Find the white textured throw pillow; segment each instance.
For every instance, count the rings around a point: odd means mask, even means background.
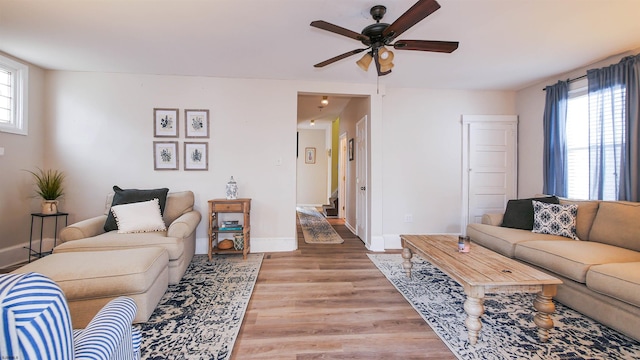
[[[534,222],[532,232],[537,233],[556,235],[567,237],[575,240],[579,240],[576,233],[576,220],[578,205],[574,204],[570,205],[549,204],[536,201],[532,201],[534,209]]]
[[[152,200],[127,204],[112,206],[111,210],[115,218],[118,228],[118,233],[135,233],[144,232],[163,231],[167,229],[162,217],[158,198]]]

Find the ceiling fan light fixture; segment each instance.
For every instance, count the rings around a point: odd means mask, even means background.
[[[315,126],[315,120],[311,119],[313,120],[310,120],[310,126]]]
[[[373,58],[370,53],[366,53],[361,59],[356,62],[356,63],[364,72],[368,71],[368,67],[369,67],[371,62],[373,59]]]
[[[394,66],[395,65],[391,62],[387,63],[389,64],[380,64],[380,72],[385,73],[391,70]]]
[[[329,104],[328,97],[329,96],[323,96],[322,101],[321,99],[321,103],[323,106],[327,106]]]
[[[388,50],[384,47],[381,47],[378,52],[378,58],[379,62],[381,65],[385,65],[392,64],[392,62],[394,58],[394,54],[393,52]]]

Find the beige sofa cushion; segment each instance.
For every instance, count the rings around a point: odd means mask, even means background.
[[[167,226],[174,222],[177,218],[186,213],[193,210],[194,200],[194,193],[191,191],[184,191],[180,192],[168,193],[166,205],[163,217]]]
[[[586,277],[586,284],[592,290],[607,295],[636,306],[640,307],[640,262],[633,262],[629,263],[617,263],[592,266]]]
[[[163,270],[167,269],[168,259],[165,249],[156,247],[133,249],[125,251],[82,252],[56,254],[42,258],[26,265],[14,271],[14,273],[37,272],[45,275],[55,281],[62,289],[68,300],[93,299],[108,296],[123,296],[142,293],[148,290]]]
[[[588,240],[590,231],[599,206],[599,201],[595,200],[577,200],[560,198],[559,201],[561,205],[578,205],[578,208],[576,220],[576,232],[579,239],[584,240]]]
[[[527,230],[515,229],[483,224],[469,224],[467,228],[467,236],[474,242],[508,257],[513,258],[515,254],[515,245],[521,242],[536,240],[566,240],[566,237],[546,234],[540,234]]]
[[[193,210],[194,198],[194,193],[191,191],[183,191],[181,192],[171,192],[167,194],[167,198],[163,215],[164,223],[168,226],[180,216],[185,213]],[[113,199],[114,193],[110,193],[106,198],[104,214],[108,216]]]
[[[578,282],[585,283],[586,279],[586,275],[590,267],[594,265],[613,263],[640,262],[640,252],[633,251],[597,242],[569,240],[559,240],[557,241],[529,241],[520,243],[516,245],[515,256],[518,259],[543,268]]]
[[[183,255],[184,249],[184,241],[182,238],[166,237],[166,231],[142,233],[122,234],[118,234],[116,230],[110,232],[101,234],[94,237],[65,242],[59,245],[54,248],[54,253],[90,251],[97,251],[140,248],[155,246],[165,248],[168,253],[170,261],[178,259]]]
[[[612,202],[604,201],[601,202],[589,235],[589,240],[621,247],[638,251],[640,251],[640,203],[622,202]]]

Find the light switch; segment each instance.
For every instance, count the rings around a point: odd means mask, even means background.
[[[3,156],[5,152],[5,151],[4,147],[0,147],[0,156]]]

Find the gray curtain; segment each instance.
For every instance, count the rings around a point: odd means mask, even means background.
[[[556,84],[545,88],[546,94],[546,98],[543,121],[544,133],[543,174],[543,193],[553,195],[562,196],[566,196],[567,188],[567,156],[566,133],[567,104],[568,98],[568,81],[560,81]]]
[[[640,76],[640,55],[623,58],[619,63],[604,68],[587,71],[589,96],[590,150],[590,197],[594,199],[613,198],[620,200],[640,201],[640,183],[638,179],[640,167],[640,149],[639,145],[640,131],[639,125],[640,102],[639,82]],[[615,104],[621,104],[622,111],[615,111]],[[606,193],[607,189],[612,190],[613,194]]]

